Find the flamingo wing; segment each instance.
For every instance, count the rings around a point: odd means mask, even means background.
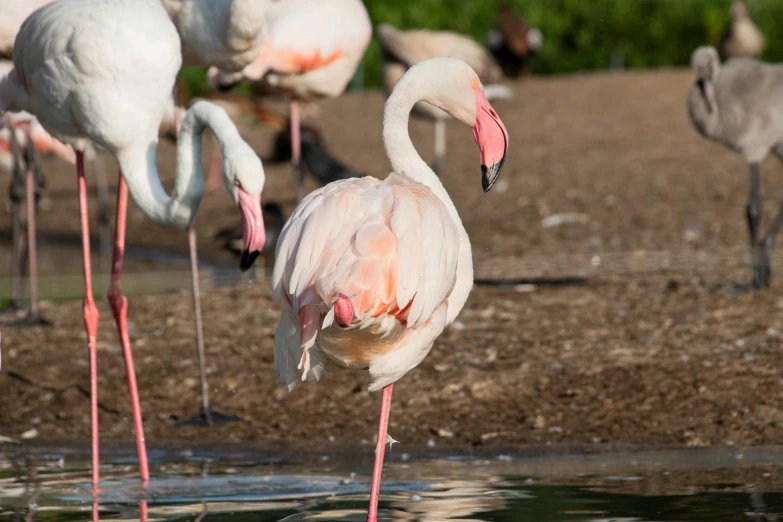
[[[333,183],[313,193],[300,204],[284,228],[278,243],[273,280],[274,300],[284,299],[283,307],[288,310],[287,339],[276,339],[276,360],[286,346],[288,352],[296,349],[306,357],[321,329],[332,328],[333,308],[340,295],[349,299],[354,313],[350,328],[361,330],[373,329],[381,337],[400,327],[415,330],[427,324],[435,312],[447,299],[455,284],[460,239],[456,224],[441,201],[426,186],[401,175],[392,174],[383,182],[373,178],[351,179]],[[316,365],[304,363],[303,376],[309,378],[306,371]],[[295,325],[289,319],[298,313],[300,323]],[[294,330],[300,335],[290,339]],[[289,361],[296,358],[286,355]]]
[[[369,42],[371,35],[371,25],[365,6],[358,0],[335,0],[328,2],[320,0],[288,0],[273,3],[268,12],[262,34],[261,50],[255,62],[245,70],[245,75],[252,79],[258,79],[269,70],[284,74],[302,74],[321,68],[342,59],[358,64]]]

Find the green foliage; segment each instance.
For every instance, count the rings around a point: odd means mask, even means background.
[[[625,67],[640,68],[687,65],[691,53],[697,46],[707,44],[716,45],[729,19],[729,8],[732,0],[510,0],[517,10],[531,25],[539,28],[544,34],[544,45],[541,53],[533,63],[533,72],[537,74],[568,73],[578,71],[607,69],[614,60],[623,59]],[[496,0],[364,0],[374,26],[384,21],[403,29],[420,28],[457,31],[482,42],[486,32],[494,26],[497,9]],[[775,29],[783,26],[783,11],[780,0],[747,0],[746,4],[752,17],[768,39],[764,59],[771,61],[783,61],[783,34]],[[381,62],[379,44],[373,39],[366,54],[363,74],[365,87],[379,87],[381,78]],[[188,84],[197,89],[206,87],[198,79],[189,77]]]

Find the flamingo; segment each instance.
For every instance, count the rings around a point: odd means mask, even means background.
[[[301,153],[299,101],[309,101],[326,97],[336,97],[343,93],[354,74],[370,41],[372,30],[367,10],[361,0],[278,0],[269,5],[261,34],[261,46],[257,58],[240,73],[225,73],[216,68],[210,69],[209,74],[212,83],[225,87],[242,79],[261,81],[265,88],[290,98],[290,124],[292,148],[292,164],[298,200],[304,197],[303,175],[300,165]]]
[[[260,35],[267,7],[267,0],[160,0],[176,27],[181,39],[183,66],[199,66],[206,67],[215,66],[229,72],[239,72],[256,58],[261,44]]]
[[[160,0],[176,28],[182,43],[183,66],[217,67],[230,72],[239,72],[256,58],[261,44],[260,36],[267,7],[267,0]],[[198,271],[197,240],[195,228],[191,226],[188,230],[188,241],[190,253],[196,338],[201,382],[201,411],[196,417],[185,419],[179,424],[189,424],[225,422],[239,419],[212,410],[209,398],[209,387],[207,379]],[[210,169],[211,188],[218,188],[220,159],[217,148],[213,148],[211,165],[218,167]],[[179,121],[179,108],[176,108],[175,120]]]
[[[433,57],[444,56],[460,59],[470,65],[478,74],[482,82],[486,83],[485,94],[489,100],[500,98],[510,98],[512,92],[506,87],[498,83],[504,78],[501,69],[487,51],[480,45],[468,37],[449,31],[412,30],[402,31],[389,24],[380,24],[375,31],[382,47],[384,88],[389,93],[408,68],[416,63]],[[420,103],[414,107],[414,113],[434,121],[434,155],[433,170],[438,176],[442,172],[444,159],[446,152],[446,123],[449,115],[430,104]]]
[[[52,153],[73,164],[75,157],[73,150],[54,139],[48,134],[32,115],[22,112],[7,115],[0,119],[0,171],[11,175],[12,229],[13,252],[12,277],[12,309],[20,309],[24,292],[22,288],[24,248],[23,243],[26,243],[30,284],[29,308],[27,317],[16,324],[32,325],[49,323],[40,315],[38,297],[36,222],[36,209],[37,189],[44,188],[45,182],[38,159],[38,153]],[[26,241],[22,239],[23,220],[19,203],[26,198]]]
[[[91,140],[115,155],[121,171],[118,184],[112,276],[108,296],[123,349],[132,408],[141,480],[146,485],[149,477],[141,413],[127,323],[127,300],[122,293],[122,273],[128,193],[133,197],[143,214],[155,223],[185,229],[194,221],[203,192],[203,176],[200,163],[201,136],[208,127],[217,138],[223,153],[223,182],[242,213],[245,236],[245,259],[254,257],[264,245],[264,230],[260,199],[265,177],[261,162],[250,146],[245,143],[224,111],[206,102],[194,104],[184,116],[177,148],[176,176],[172,196],[165,194],[155,162],[160,120],[171,103],[172,91],[181,64],[180,41],[175,28],[158,0],[60,0],[35,11],[22,25],[14,46],[14,70],[0,80],[0,110],[26,110],[34,114],[49,133],[75,149],[78,182],[85,286],[83,312],[89,347],[91,394],[92,480],[96,489],[99,479],[96,339],[99,314],[92,294],[87,196],[83,165],[85,147]]]
[[[14,66],[10,60],[16,36],[24,20],[35,10],[51,2],[53,0],[0,0],[0,11],[3,15],[0,19],[0,76],[7,74]],[[6,117],[6,126],[10,120],[12,127],[22,125],[26,129],[18,129],[15,137],[20,145],[25,145],[19,141],[24,139],[23,132],[28,131],[36,148],[23,148],[22,152],[29,155],[38,152],[52,153],[71,164],[75,164],[75,155],[72,149],[51,138],[32,115],[24,113],[17,117]],[[86,156],[95,160],[100,210],[101,260],[104,273],[108,272],[109,242],[109,204],[106,188],[105,171],[101,157],[90,147]],[[35,208],[28,208],[27,228],[32,231],[33,237],[29,238],[30,252],[28,263],[30,267],[31,302],[31,314],[22,322],[30,324],[40,324],[40,317],[37,311],[37,277],[35,257]],[[18,283],[13,285],[12,309],[20,293],[21,277],[12,277]],[[0,166],[0,170],[10,172],[15,159],[7,156]],[[20,194],[12,194],[12,199],[21,197],[22,185],[20,176],[18,186],[12,189]],[[17,260],[13,272],[21,274],[21,257],[16,254]],[[20,220],[18,214],[15,218],[18,226],[13,227],[15,232],[19,232]],[[4,131],[3,139],[10,147],[8,131]],[[42,188],[44,180],[41,172],[38,177],[39,188]],[[14,248],[18,255],[22,250]],[[17,207],[16,202],[11,203]]]
[[[344,367],[369,369],[372,380],[369,391],[383,389],[375,463],[367,522],[376,522],[378,499],[393,384],[423,360],[442,331],[452,323],[464,305],[474,281],[470,241],[452,201],[437,176],[418,155],[408,135],[409,113],[418,101],[428,102],[471,126],[480,152],[483,191],[491,189],[504,163],[508,145],[508,133],[487,99],[478,74],[463,61],[440,56],[412,66],[396,85],[384,108],[383,142],[393,171],[384,181],[369,177],[336,181],[308,195],[294,211],[279,237],[273,276],[273,298],[283,304],[275,338],[275,369],[278,380],[291,390],[299,379],[317,382],[323,375],[326,360]]]

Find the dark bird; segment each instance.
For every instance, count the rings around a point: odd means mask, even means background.
[[[320,132],[311,126],[301,125],[301,156],[307,172],[323,186],[334,181],[356,177],[362,177],[366,174],[356,172],[331,155],[327,150]],[[288,161],[291,157],[290,123],[276,135],[274,147],[272,161]]]
[[[523,18],[517,14],[509,3],[503,1],[500,5],[495,29],[488,32],[486,36],[486,45],[492,55],[501,67],[505,76],[515,78],[521,76],[529,75],[529,62],[541,49],[543,42],[543,36],[540,30],[536,28],[531,28]]]

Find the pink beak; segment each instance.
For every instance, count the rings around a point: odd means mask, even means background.
[[[244,243],[242,255],[240,263],[240,269],[244,271],[250,268],[258,255],[264,247],[266,236],[261,205],[260,196],[253,196],[238,186],[237,190],[238,196],[238,205],[242,214],[243,236]]]
[[[503,166],[508,148],[509,137],[506,128],[490,104],[482,90],[476,88],[476,100],[477,106],[476,121],[473,127],[474,138],[480,149],[482,180],[482,187],[485,192],[489,191],[496,181]]]

